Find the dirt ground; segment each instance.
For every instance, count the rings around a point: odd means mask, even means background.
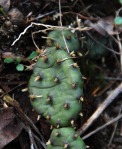
[[[40,54],[42,49],[46,48],[45,38],[50,30],[57,29],[61,27],[73,28],[78,34],[79,39],[81,46],[80,52],[83,56],[78,57],[76,61],[77,62],[84,79],[84,100],[82,109],[83,117],[79,116],[75,123],[77,132],[81,135],[86,145],[90,149],[122,149],[122,90],[122,83],[121,85],[122,77],[122,44],[121,40],[122,22],[122,0],[58,0],[0,0],[0,141],[0,148],[9,149],[43,149],[43,143],[47,142],[50,136],[51,131],[49,123],[42,117],[40,119],[38,113],[34,111],[30,103],[29,94],[27,89],[30,77],[33,71],[33,67]]]

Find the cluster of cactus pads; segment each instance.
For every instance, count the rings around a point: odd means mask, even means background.
[[[52,132],[51,136],[47,144],[47,149],[61,149],[65,148],[70,149],[85,149],[85,145],[81,139],[76,133],[74,129],[74,121],[81,112],[83,91],[83,85],[82,76],[78,67],[77,63],[74,63],[73,59],[76,55],[74,54],[79,51],[80,46],[78,41],[77,34],[72,32],[68,30],[64,31],[56,30],[49,33],[47,40],[47,47],[42,56],[38,60],[34,68],[34,70],[29,82],[29,88],[31,103],[34,109],[40,114],[47,119],[47,120],[54,128]]]

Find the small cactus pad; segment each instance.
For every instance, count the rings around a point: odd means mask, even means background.
[[[81,138],[79,137],[81,136],[78,136],[73,128],[67,127],[63,127],[65,128],[55,129],[53,130],[50,137],[49,141],[47,143],[47,148],[45,149],[85,149],[85,145]]]
[[[62,127],[71,125],[71,120],[75,119],[79,114],[81,110],[81,102],[80,98],[82,97],[83,93],[82,89],[83,85],[82,76],[78,67],[74,67],[74,63],[69,54],[63,49],[58,49],[57,51],[55,47],[51,47],[46,49],[46,56],[43,56],[39,58],[35,66],[34,71],[30,79],[29,84],[29,89],[31,101],[32,106],[33,106],[36,111],[44,116],[53,126],[58,127]]]
[[[77,52],[80,48],[80,43],[79,41],[76,33],[73,33],[69,30],[61,31],[63,30],[54,30],[56,31],[51,31],[48,36],[47,45],[50,46],[55,46],[57,47],[66,49],[66,43],[69,51],[69,52],[73,52],[71,51]],[[65,42],[64,40],[65,37]]]

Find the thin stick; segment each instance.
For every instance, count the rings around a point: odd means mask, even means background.
[[[22,82],[22,83],[16,86],[8,91],[4,93],[3,91],[3,93],[0,97],[1,98],[5,95],[11,92],[25,84],[26,84],[26,82]],[[1,81],[0,83],[2,84]],[[4,81],[4,83],[5,83],[5,82]]]
[[[59,30],[63,30],[61,29],[66,30],[73,30],[77,31],[75,30],[83,31],[91,29],[89,28],[91,27],[87,27],[81,28],[82,27],[78,28],[80,27],[75,28],[71,28],[60,26],[56,26],[45,24],[40,23],[36,23],[32,22],[30,25],[25,28],[23,32],[19,34],[18,38],[14,39],[16,40],[10,45],[12,46],[16,45],[15,44],[21,37],[23,35],[27,32],[27,30],[35,25],[38,26],[42,26],[48,28],[48,30],[58,29]]]
[[[62,15],[61,8],[61,4],[60,0],[59,1],[59,8],[60,16],[60,20],[61,28],[63,26],[62,23]],[[65,45],[68,53],[69,53],[69,50],[65,39],[63,29],[62,30],[62,34]]]
[[[117,121],[122,118],[122,114],[113,119],[108,122],[100,127],[89,133],[83,137],[81,138],[84,140],[91,136],[92,135],[103,129],[113,123]]]
[[[115,100],[114,99],[122,92],[122,82],[118,87],[111,92],[111,93],[103,102],[91,116],[83,125],[77,132],[79,135],[83,134],[93,123],[101,114],[107,107],[109,105],[110,105],[111,102]]]
[[[120,68],[122,74],[122,47],[121,40],[119,36],[119,34],[117,34],[117,38],[118,42],[119,52],[121,53],[120,58]]]
[[[122,78],[120,77],[115,77],[117,78],[111,77],[104,77],[104,80],[114,80],[119,81],[117,80],[122,81]],[[98,77],[94,78],[97,79],[101,79]]]
[[[29,135],[30,141],[30,149],[37,149],[37,147],[35,143],[33,135],[30,127],[28,125],[27,130]],[[35,146],[35,147],[34,148],[34,146]]]
[[[32,21],[40,19],[45,17],[56,12],[58,10],[54,10],[45,14],[40,15],[38,16],[32,20],[31,19],[31,23]],[[30,22],[29,20],[28,22]]]
[[[109,141],[108,146],[110,146],[114,137],[118,124],[118,120],[115,124],[112,134]],[[118,116],[121,114],[122,110],[122,103],[119,110]]]

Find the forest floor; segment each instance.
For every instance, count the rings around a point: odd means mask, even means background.
[[[122,42],[121,38],[122,24],[122,0],[58,0],[0,0],[0,149],[43,149],[43,145],[49,138],[51,132],[49,123],[43,118],[40,119],[38,113],[33,110],[30,103],[29,94],[27,89],[29,80],[32,73],[36,58],[39,57],[41,51],[45,46],[45,37],[50,30],[59,29],[64,27],[71,28],[75,31],[77,31],[81,45],[80,53],[83,55],[76,60],[84,77],[84,100],[82,109],[83,117],[79,117],[76,122],[77,132],[80,134],[86,145],[90,149],[122,149],[122,90]]]

